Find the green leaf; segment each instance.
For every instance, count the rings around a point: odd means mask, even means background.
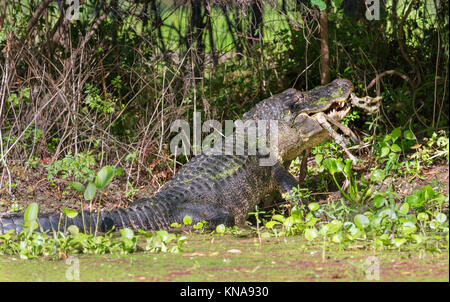
[[[404,234],[409,234],[414,233],[417,229],[417,228],[414,223],[407,221],[408,222],[404,222],[400,228],[400,231]]]
[[[352,169],[353,161],[350,159],[346,159],[345,162],[345,166],[344,170],[346,175],[348,176],[346,177],[351,177],[352,173]]]
[[[414,234],[410,235],[412,239],[413,239],[417,242],[415,243],[421,244],[419,243],[423,242],[424,239],[422,235],[418,234]]]
[[[445,222],[447,220],[447,216],[444,213],[438,212],[434,215],[436,219],[436,221],[437,221],[441,224]]]
[[[386,176],[384,171],[380,169],[377,169],[373,171],[370,178],[371,178],[372,181],[382,181],[384,180]]]
[[[95,182],[96,187],[100,189],[104,189],[111,181],[115,174],[115,170],[113,167],[109,166],[104,166],[98,173],[96,177]]]
[[[122,239],[126,239],[130,240],[133,239],[134,235],[134,234],[133,230],[132,230],[128,228],[123,228],[125,229],[120,229],[120,231]]]
[[[316,6],[317,5],[320,11],[325,10],[326,8],[326,3],[322,0],[311,0],[311,4],[312,6]]]
[[[405,139],[410,140],[416,140],[416,137],[413,132],[409,130],[405,130],[403,133],[403,137],[404,135]]]
[[[396,215],[395,211],[394,211],[391,209],[388,208],[383,210],[377,215],[380,217],[382,217],[387,216],[390,220],[394,220],[397,219],[397,215]]]
[[[75,236],[79,234],[79,229],[78,227],[74,225],[70,225],[67,229],[72,236]]]
[[[313,202],[309,204],[308,203],[308,207],[311,212],[317,211],[320,207],[320,206],[317,202]]]
[[[74,189],[80,193],[83,193],[85,190],[85,186],[79,182],[70,181],[69,183],[69,187],[70,186]]]
[[[169,233],[167,231],[163,230],[158,230],[160,231],[156,231],[156,235],[160,238],[162,242],[166,242],[169,238]]]
[[[313,240],[317,237],[318,237],[318,233],[316,229],[314,228],[307,228],[309,229],[305,229],[305,237],[308,241],[312,241]]]
[[[216,232],[220,234],[224,234],[226,229],[225,225],[221,224],[216,227]]]
[[[407,240],[404,238],[395,238],[394,241],[394,245],[397,247],[399,247],[404,244]]]
[[[410,195],[405,197],[405,202],[409,204],[411,208],[418,208],[422,206],[425,200],[416,195]]]
[[[192,218],[188,215],[186,215],[183,219],[184,226],[185,225],[190,225],[192,222]]]
[[[122,174],[124,170],[124,169],[120,167],[120,168],[115,169],[114,173],[115,175],[116,176],[120,176],[118,177],[122,176]]]
[[[381,149],[381,153],[380,157],[384,157],[388,155],[390,152],[390,148],[388,147],[382,147]]]
[[[328,224],[322,224],[319,233],[322,236],[326,236],[328,232],[329,227]]]
[[[363,234],[361,230],[362,229],[360,229],[356,227],[351,227],[349,230],[351,238],[354,239],[362,235]]]
[[[421,221],[427,221],[429,218],[427,213],[423,212],[422,212],[417,215],[417,219]]]
[[[345,165],[342,161],[341,159],[340,159],[336,161],[336,166],[338,171],[340,172],[344,172],[344,169]]]
[[[63,208],[62,210],[65,215],[69,218],[75,218],[78,214],[78,212],[77,211],[73,209]]]
[[[277,221],[272,220],[272,221],[267,222],[265,225],[266,228],[271,229],[277,224],[279,224],[279,222]]]
[[[328,158],[324,160],[323,164],[328,171],[333,175],[337,172],[338,172],[338,168],[336,163],[336,159],[332,158]]]
[[[344,225],[344,229],[349,230],[350,230],[350,229],[355,227],[354,223],[353,223],[349,221],[345,221],[343,225]]]
[[[343,239],[341,234],[340,233],[338,234],[334,234],[332,238],[332,241],[336,243],[338,243],[342,242]]]
[[[410,208],[408,203],[404,203],[400,208],[399,211],[403,213],[404,214],[408,214],[408,212]]]
[[[295,223],[295,219],[291,216],[290,216],[284,221],[283,225],[288,229],[290,229]]]
[[[388,157],[391,162],[397,161],[398,160],[398,156],[397,153],[393,152],[392,152],[390,153],[389,153]]]
[[[291,213],[290,213],[292,217],[296,220],[301,220],[301,219],[303,215],[303,211],[299,208],[296,206],[295,206],[291,209]]]
[[[197,222],[194,226],[193,224],[193,228],[197,230],[197,229],[201,229],[203,227],[203,223],[201,222]]]
[[[274,220],[278,221],[282,223],[284,222],[286,218],[284,216],[280,215],[276,214],[278,215],[273,215],[272,218],[272,220]]]
[[[372,205],[377,208],[379,208],[384,205],[385,201],[385,197],[382,195],[379,194],[375,196],[372,201]]]
[[[95,184],[90,182],[89,183],[86,188],[84,192],[84,199],[87,200],[92,200],[95,196],[97,188]]]
[[[38,214],[38,204],[34,202],[33,201],[27,208],[24,214],[24,221],[26,226],[31,226],[31,224],[37,220]]]
[[[39,227],[38,226],[37,220],[38,214],[38,204],[34,202],[27,207],[27,208],[24,214],[24,226],[29,236],[35,228]]]
[[[436,194],[436,193],[430,185],[426,185],[424,189],[423,188],[424,194],[424,196],[426,200],[433,199]]]
[[[334,220],[327,224],[328,228],[327,233],[328,235],[333,234],[337,232],[341,229],[342,225],[343,225],[341,221],[334,219],[336,220]]]
[[[316,154],[315,156],[315,160],[318,166],[319,165],[320,167],[321,162],[322,164],[323,158],[323,154]]]
[[[401,127],[398,127],[396,128],[392,131],[390,135],[393,142],[395,142],[396,141],[399,136],[400,138],[401,132]]]
[[[390,147],[391,151],[396,153],[401,152],[401,148],[396,144],[392,144]]]
[[[177,243],[182,243],[186,241],[188,239],[187,236],[183,236],[185,235],[181,236],[180,236],[177,241]]]
[[[434,220],[430,221],[429,226],[431,229],[435,230],[439,227],[439,223],[438,221],[433,219]]]
[[[319,222],[319,218],[317,218],[312,215],[311,215],[308,217],[309,214],[311,214],[310,212],[306,217],[306,218],[305,222],[306,220],[305,226],[310,227],[311,227],[315,225],[318,220]]]
[[[366,215],[358,214],[354,217],[354,220],[355,224],[358,228],[362,229],[366,228],[368,226],[370,222]]]

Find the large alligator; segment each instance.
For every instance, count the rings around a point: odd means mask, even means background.
[[[350,158],[355,159],[347,149],[344,139],[336,132],[338,128],[356,142],[357,138],[348,128],[339,123],[350,110],[352,106],[360,107],[372,112],[377,106],[375,99],[356,97],[352,92],[354,87],[350,81],[343,79],[337,79],[327,85],[318,87],[307,92],[290,89],[262,101],[242,116],[244,121],[259,120],[276,120],[278,127],[278,143],[269,147],[276,160],[274,165],[260,165],[260,159],[267,156],[267,152],[250,155],[211,155],[204,152],[194,157],[187,163],[152,197],[137,199],[129,207],[106,211],[84,213],[84,225],[81,214],[74,218],[68,218],[67,225],[77,225],[82,231],[84,226],[86,232],[92,232],[97,226],[100,233],[113,229],[127,228],[148,230],[169,229],[173,222],[181,222],[186,215],[190,216],[194,222],[207,221],[210,228],[220,224],[231,225],[241,225],[246,221],[249,212],[267,195],[275,191],[285,193],[290,191],[300,183],[285,169],[292,160],[299,156],[304,156],[301,164],[302,176],[305,174],[306,158],[311,148],[332,138],[343,147]],[[0,235],[14,228],[18,233],[24,223],[24,217],[20,214],[0,214]],[[42,214],[38,217],[39,231],[47,231],[54,232],[61,229],[59,226],[61,214],[57,213]]]

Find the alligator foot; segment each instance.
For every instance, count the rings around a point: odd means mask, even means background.
[[[316,114],[316,118],[319,123],[323,129],[325,129],[336,142],[337,143],[342,147],[344,151],[352,161],[354,165],[355,164],[357,163],[357,158],[348,150],[347,145],[343,137],[334,130],[328,121],[327,116],[323,113],[321,112]],[[344,127],[346,126],[340,125]],[[338,124],[337,121],[336,124]]]
[[[279,188],[281,193],[289,193],[293,188],[298,186],[299,184],[298,182],[293,175],[288,172],[281,164],[277,163],[272,168],[272,176],[275,180]]]

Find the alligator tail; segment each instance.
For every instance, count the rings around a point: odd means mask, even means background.
[[[130,228],[137,231],[137,229],[150,230],[166,229],[170,228],[170,224],[175,221],[172,216],[168,207],[161,204],[149,205],[142,205],[126,208],[120,208],[110,211],[88,212],[81,213],[73,218],[67,218],[64,214],[52,213],[39,215],[37,219],[38,227],[35,231],[52,233],[66,230],[68,226],[74,225],[78,227],[81,232],[91,233],[98,232],[106,232],[112,229]],[[21,231],[24,224],[24,218],[23,214],[0,214],[0,235],[6,233],[13,228],[17,234]]]

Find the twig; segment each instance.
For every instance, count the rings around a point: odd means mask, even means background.
[[[404,80],[408,82],[412,89],[414,89],[414,85],[410,78],[402,73],[395,70],[387,70],[377,75],[369,84],[366,89],[368,89],[367,90],[371,88],[383,77],[387,75],[392,75],[392,74],[396,75],[400,77]]]

